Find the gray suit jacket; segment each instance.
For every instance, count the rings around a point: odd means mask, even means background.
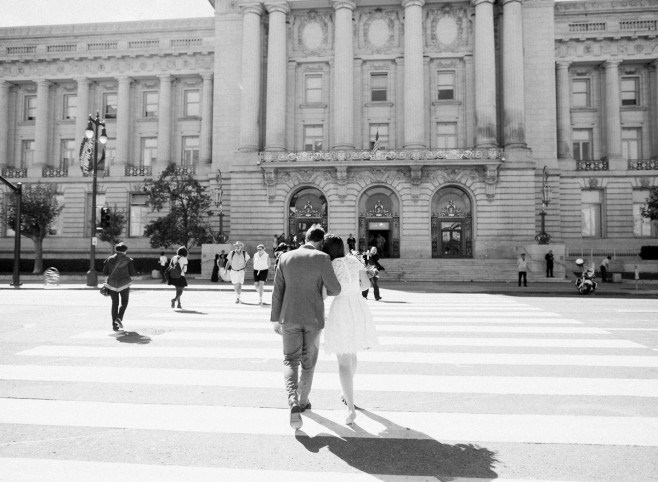
[[[325,253],[306,244],[297,249],[282,255],[275,275],[272,299],[271,321],[278,321],[288,324],[295,324],[312,326],[318,329],[324,328],[324,303],[322,297],[322,289],[325,285],[328,295],[333,296],[338,295],[341,290],[340,284],[335,275],[330,261],[330,257]]]

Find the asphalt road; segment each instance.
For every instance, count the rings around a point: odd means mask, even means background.
[[[133,290],[122,333],[111,332],[108,298],[86,289],[0,289],[0,480],[289,480],[297,476],[311,480],[572,481],[658,481],[658,300],[653,296],[566,296],[566,292],[501,292],[441,290],[428,286],[390,286],[382,290],[383,301],[368,301],[377,323],[380,346],[359,354],[355,399],[360,409],[354,428],[346,427],[334,357],[321,354],[311,396],[313,409],[304,414],[304,428],[296,432],[289,427],[281,367],[281,341],[269,328],[269,306],[259,307],[253,287],[243,295],[243,304],[236,304],[229,287],[192,286],[182,299],[183,310],[170,309],[171,290],[143,284]]]

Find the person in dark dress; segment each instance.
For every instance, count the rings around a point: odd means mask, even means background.
[[[219,280],[219,263],[220,255],[216,253],[214,260],[212,272],[211,277],[211,282],[218,282]]]

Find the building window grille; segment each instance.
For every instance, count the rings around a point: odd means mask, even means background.
[[[591,107],[590,83],[590,79],[576,79],[572,81],[572,107]]]
[[[199,151],[200,141],[198,136],[187,136],[182,139],[183,152],[182,153],[182,166],[197,166],[199,161]]]
[[[150,167],[156,161],[157,157],[157,137],[146,137],[141,139],[141,145],[140,168],[145,167]]]
[[[200,95],[199,90],[188,90],[184,92],[184,117],[198,117],[200,114]]]
[[[592,160],[592,129],[573,129],[573,151],[574,159],[578,161],[588,161]]]
[[[437,148],[444,149],[452,149],[457,147],[457,123],[453,122],[448,123],[437,123]]]
[[[36,95],[26,95],[24,98],[24,118],[23,116],[24,121],[32,121],[36,119],[36,109],[37,99]]]
[[[323,125],[308,125],[304,127],[304,151],[318,152],[322,150],[323,140]]]
[[[140,237],[144,236],[144,232],[147,221],[148,210],[147,205],[147,196],[144,194],[138,194],[134,193],[130,195],[129,230],[128,236],[133,237]]]
[[[437,77],[438,81],[438,100],[455,100],[455,76],[454,72],[439,72]]]
[[[370,78],[371,82],[371,101],[375,102],[378,101],[388,101],[387,91],[388,92],[388,73],[372,73]]]
[[[144,92],[143,97],[143,117],[158,117],[158,108],[159,96],[157,92]]]
[[[105,119],[116,119],[117,115],[118,101],[118,97],[117,93],[104,93],[103,96],[103,115]]]
[[[35,140],[24,140],[22,142],[21,165],[19,166],[21,169],[25,169],[32,165],[34,158]]]
[[[598,190],[583,190],[581,193],[581,210],[582,214],[581,218],[582,222],[582,237],[595,237],[599,238],[603,236],[602,217],[602,202],[603,198],[602,191]]]
[[[75,144],[76,144],[74,139],[66,139],[61,141],[61,152],[59,169],[65,170],[72,166],[74,161],[75,155]]]
[[[63,96],[63,120],[72,120],[76,119],[77,115],[77,95],[73,94],[68,94]]]
[[[637,106],[640,104],[639,99],[639,79],[636,77],[623,77],[621,81],[621,98],[622,106]]]
[[[322,75],[307,75],[305,78],[305,103],[318,103],[322,102],[322,95],[323,79]]]

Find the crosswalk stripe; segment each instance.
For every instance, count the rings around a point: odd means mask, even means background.
[[[454,337],[380,337],[378,340],[380,345],[394,346],[403,345],[436,346],[464,346],[527,347],[580,348],[613,348],[646,349],[647,347],[629,340],[613,339],[574,339],[512,338],[470,337],[466,338]],[[209,332],[175,330],[156,335],[158,340],[213,341],[252,341],[269,342],[280,344],[280,340],[273,338],[270,333]],[[84,332],[77,335],[73,338],[86,339],[107,339],[109,335],[107,331],[98,330]]]
[[[489,353],[474,353],[398,352],[366,351],[359,354],[359,362],[452,365],[498,365],[553,366],[592,366],[651,368],[658,368],[658,356],[652,355],[641,356],[617,355],[587,355],[541,354]],[[243,359],[267,359],[274,360],[282,358],[282,349],[258,348],[202,347],[198,346],[182,347],[169,347],[125,344],[121,346],[89,346],[43,345],[17,353],[24,356],[66,357],[85,358],[161,358],[165,357],[180,358]],[[318,358],[324,361],[336,359],[332,356],[321,353]]]
[[[314,410],[304,414],[303,433],[310,437],[331,434],[342,437],[401,439],[432,439],[445,441],[576,444],[657,447],[658,443],[658,418],[553,415],[484,414],[458,413],[359,411],[356,427],[352,428],[342,424],[344,410]],[[291,435],[287,410],[268,408],[253,409],[240,407],[117,403],[68,401],[0,399],[0,423],[17,424],[116,428],[234,434]]]
[[[658,379],[591,378],[504,376],[443,376],[406,374],[402,375],[364,373],[357,376],[357,384],[359,392],[460,393],[474,393],[528,395],[592,396],[658,397]],[[0,379],[7,380],[155,385],[182,385],[282,389],[281,372],[240,370],[178,369],[100,366],[96,367],[25,365],[0,365]],[[314,377],[313,390],[336,390],[338,374],[317,369]]]
[[[389,482],[422,482],[428,480],[427,476],[398,475],[318,471],[255,470],[211,467],[137,464],[25,458],[0,458],[0,462],[5,478],[14,482],[32,482],[36,480],[46,480],[53,482],[115,482],[119,480],[127,482],[176,482],[183,481],[206,482],[229,481],[252,482],[286,482],[303,479],[318,482],[368,482],[385,480]],[[490,482],[491,478],[477,478],[452,476],[448,479],[452,482]],[[529,482],[525,479],[495,478],[496,482]],[[532,479],[532,482],[573,482],[564,480],[546,480]]]

